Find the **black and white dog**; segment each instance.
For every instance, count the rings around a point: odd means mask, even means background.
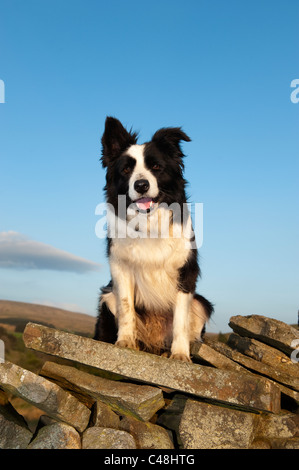
[[[137,144],[137,134],[126,130],[118,119],[107,117],[102,142],[102,165],[107,169],[105,190],[106,194],[108,230],[108,254],[112,280],[102,291],[99,304],[99,315],[96,326],[95,339],[116,344],[124,347],[137,348],[156,353],[171,352],[171,358],[190,361],[190,341],[201,340],[205,325],[213,311],[213,305],[203,297],[195,293],[196,282],[200,272],[190,214],[186,209],[187,204],[185,190],[186,182],[183,176],[183,154],[179,142],[191,140],[180,128],[162,128],[154,134],[151,141],[141,145]]]

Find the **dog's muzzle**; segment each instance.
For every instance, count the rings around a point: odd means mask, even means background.
[[[134,188],[136,192],[142,195],[146,193],[148,190],[150,186],[149,181],[145,179],[138,179],[140,180],[136,180],[134,184]]]

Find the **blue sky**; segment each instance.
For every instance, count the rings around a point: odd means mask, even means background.
[[[299,307],[298,244],[299,229],[298,216],[298,140],[299,104],[291,101],[291,81],[299,78],[298,43],[299,4],[297,0],[209,1],[141,0],[0,0],[0,79],[5,83],[5,102],[0,105],[0,298],[57,305],[95,315],[99,287],[109,281],[109,270],[105,253],[105,242],[95,236],[96,206],[103,201],[104,173],[99,163],[100,141],[106,115],[116,116],[128,127],[140,131],[140,142],[147,140],[161,126],[182,126],[193,142],[184,144],[186,172],[190,201],[203,203],[204,213],[203,244],[200,250],[202,277],[197,290],[215,303],[215,315],[207,331],[228,331],[229,316],[240,314],[262,314],[295,324]]]

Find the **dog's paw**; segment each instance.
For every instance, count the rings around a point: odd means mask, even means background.
[[[162,357],[170,358],[170,352],[168,351],[166,351],[162,353],[161,356]]]
[[[115,344],[116,346],[128,348],[133,349],[138,349],[136,343],[137,342],[133,340],[135,339],[128,338],[126,339],[118,340]]]
[[[181,360],[179,361],[189,362],[191,363],[192,362],[189,356],[188,356],[184,354],[178,353],[173,353],[175,354],[171,354],[170,359]]]

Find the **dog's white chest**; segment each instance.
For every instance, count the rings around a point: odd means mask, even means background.
[[[186,246],[184,240],[179,238],[155,239],[134,239],[127,238],[123,239],[114,239],[111,249],[111,261],[115,268],[118,264],[121,270],[125,270],[131,278],[134,285],[135,300],[136,304],[157,311],[171,308],[175,304],[179,270],[185,263],[188,257],[189,251]]]

